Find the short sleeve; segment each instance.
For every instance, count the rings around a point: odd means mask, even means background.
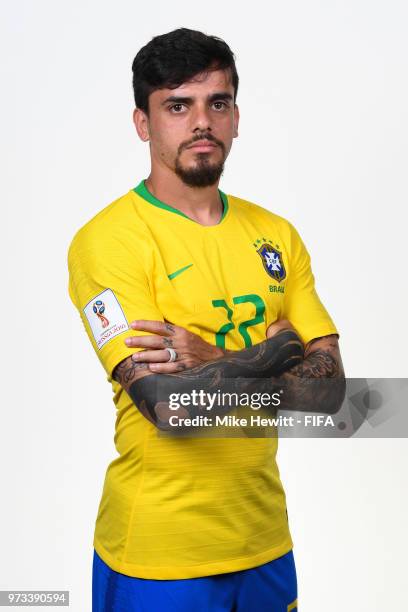
[[[87,233],[80,230],[73,240],[68,251],[69,295],[78,311],[90,341],[110,380],[115,367],[119,362],[140,349],[126,346],[124,339],[137,333],[128,326],[135,319],[163,320],[163,316],[156,306],[149,282],[148,265],[145,254],[146,250],[145,245],[138,243],[136,238],[132,241],[123,236],[109,236],[105,233]],[[149,332],[138,331],[137,335],[145,335]]]
[[[284,295],[284,317],[290,321],[299,334],[304,344],[315,338],[332,334],[338,334],[337,328],[321,301],[315,289],[315,281],[311,266],[310,256],[296,229],[290,223],[291,237],[291,249],[289,273]]]

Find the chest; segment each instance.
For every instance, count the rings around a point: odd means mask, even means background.
[[[154,236],[154,263],[151,283],[157,305],[166,319],[197,333],[207,341],[227,349],[238,350],[265,340],[267,327],[283,315],[287,278],[290,273],[288,257],[281,238],[273,228],[263,229],[250,225],[235,225],[227,231],[212,231],[213,228],[201,228],[205,231],[190,231],[175,229],[168,236],[157,230]]]

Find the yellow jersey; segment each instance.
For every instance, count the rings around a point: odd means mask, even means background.
[[[270,561],[288,552],[293,546],[288,524],[285,495],[276,461],[278,438],[240,438],[164,437],[137,409],[128,395],[112,377],[113,369],[119,362],[139,349],[126,347],[124,341],[128,336],[148,334],[128,328],[135,319],[167,320],[200,336],[208,342],[234,351],[265,341],[267,327],[278,319],[289,318],[305,344],[313,338],[338,332],[315,290],[309,255],[297,231],[287,220],[253,203],[219,191],[224,210],[220,223],[205,227],[172,206],[154,198],[142,180],[139,185],[104,208],[75,234],[68,252],[69,294],[80,315],[89,338],[107,374],[116,408],[115,443],[118,455],[108,466],[95,527],[94,544],[97,553],[113,570],[130,576],[152,579],[184,579],[247,569]]]

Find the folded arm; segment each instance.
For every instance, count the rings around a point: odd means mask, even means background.
[[[138,361],[130,356],[120,363],[115,369],[113,376],[127,392],[143,415],[160,429],[168,430],[168,418],[175,413],[169,407],[169,395],[191,393],[195,390],[202,390],[206,393],[272,393],[284,389],[282,409],[334,414],[341,407],[345,393],[345,378],[336,335],[313,339],[307,346],[305,352],[299,338],[293,329],[279,329],[274,336],[257,345],[238,351],[226,351],[223,357],[184,371],[172,374],[154,374],[149,369],[149,364]],[[192,404],[177,409],[177,416],[190,418],[203,413],[203,407]],[[217,406],[212,407],[211,416],[226,414],[233,406]]]
[[[327,414],[335,414],[340,408],[345,397],[346,385],[344,370],[340,353],[337,335],[334,334],[314,339],[307,344],[304,357],[302,361],[282,374],[278,379],[284,392],[280,408],[286,410],[293,410],[307,412],[317,412]],[[266,381],[262,381],[261,388],[265,385]]]
[[[302,361],[304,349],[303,345],[297,334],[292,329],[282,329],[274,336],[254,346],[238,351],[225,351],[222,357],[183,371],[171,374],[157,374],[150,371],[148,363],[141,362],[132,355],[118,364],[113,373],[113,378],[121,384],[143,415],[160,429],[168,430],[168,418],[175,413],[169,407],[169,398],[171,394],[190,394],[195,391],[202,391],[210,394],[219,391],[223,393],[246,393],[254,384],[254,379],[261,381],[264,377],[277,376]],[[180,417],[193,417],[202,413],[203,407],[192,404],[178,408],[177,415]],[[211,416],[221,415],[231,410],[233,406],[217,406],[212,407]]]

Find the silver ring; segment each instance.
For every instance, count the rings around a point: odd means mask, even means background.
[[[177,360],[177,352],[172,348],[170,348],[166,347],[166,349],[169,353],[169,357],[168,362],[173,362]]]

